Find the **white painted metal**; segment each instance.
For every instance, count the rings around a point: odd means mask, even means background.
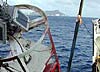
[[[3,0],[0,0],[0,5],[3,6]]]
[[[100,24],[98,22],[99,19],[94,20],[92,21],[94,25],[93,24],[94,28],[94,52],[93,59],[93,63],[96,62],[97,57],[100,56],[100,27],[99,29]],[[100,63],[98,62],[97,61],[97,66],[100,72]]]
[[[31,42],[30,44],[30,48],[29,49],[27,48],[29,50],[25,51],[28,53],[28,55],[25,53],[28,57],[29,59],[29,55],[32,57],[31,61],[26,65],[24,61],[24,58],[21,57],[24,55],[20,56],[19,57],[19,58],[21,61],[27,72],[43,72],[45,65],[46,61],[47,61],[51,54],[51,48],[43,45],[40,43],[41,44],[37,44],[37,47],[34,42]],[[11,46],[11,48],[14,54],[13,55],[15,56],[19,54],[19,56],[22,52],[20,49],[20,47],[17,43],[16,41],[12,40],[12,42],[10,42]],[[23,71],[20,66],[18,62],[17,61],[16,59],[15,61],[8,62],[10,63],[8,64],[12,67],[13,67],[18,70],[22,72],[23,72]],[[23,48],[26,44],[27,46],[28,41],[27,43],[27,40],[25,40],[22,38],[18,39],[17,39],[20,43],[22,46]],[[6,72],[7,71],[2,69],[1,68],[2,72]],[[30,51],[31,48],[32,51]],[[35,44],[35,48],[34,46]]]
[[[39,24],[41,23],[45,23],[43,24],[47,27],[44,28],[46,28],[44,33],[37,42],[33,42],[25,39],[21,37],[21,33],[16,33],[12,36],[9,36],[9,41],[11,50],[11,54],[7,56],[10,56],[8,57],[16,56],[18,57],[26,71],[27,72],[43,72],[44,68],[45,68],[45,64],[51,55],[51,52],[52,48],[44,45],[43,46],[42,42],[45,36],[45,35],[47,32],[48,31],[47,18],[44,12],[40,9],[34,6],[26,5],[18,5],[14,7],[19,8],[23,8],[28,9],[26,8],[31,9],[34,11],[34,10],[42,15],[43,19],[42,20],[40,19],[41,20],[35,22],[37,26],[39,21]],[[18,61],[17,60],[17,59],[14,60],[6,62],[3,63],[8,63],[9,65],[10,66],[16,69],[16,70],[13,69],[9,67],[13,72],[18,72],[15,70],[21,71],[19,72],[24,72],[21,67]],[[0,72],[7,72],[7,70],[1,67]],[[25,63],[25,59],[26,61],[30,59],[31,58],[30,62],[27,64]],[[29,27],[34,27],[34,25],[32,25],[33,24],[35,24],[34,22],[30,25],[32,26]]]

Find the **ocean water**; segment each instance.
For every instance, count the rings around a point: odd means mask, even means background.
[[[48,17],[49,23],[51,30],[51,31],[53,38],[56,48],[59,59],[61,66],[61,68],[62,72],[67,72],[68,63],[70,54],[70,50],[71,48],[72,42],[74,31],[75,24],[76,18],[74,17]],[[93,38],[92,33],[93,33],[92,30],[93,26],[92,28],[92,24],[91,20],[94,18],[83,18],[83,24],[81,25],[80,26],[78,35],[77,42],[74,55],[72,65],[71,72],[91,72],[92,68],[91,70],[92,60],[92,52],[93,48],[92,41],[92,36]],[[91,33],[88,33],[86,27],[85,29],[84,23],[88,29],[88,31]]]
[[[70,54],[70,50],[71,48],[72,42],[74,31],[75,24],[76,18],[74,17],[60,16],[62,17],[48,17],[49,25],[51,30],[52,38],[53,36],[53,41],[54,41],[57,53],[60,63],[61,69],[62,72],[66,72],[67,71],[67,67],[69,66],[67,66]],[[92,68],[91,70],[92,60],[92,52],[93,48],[92,41],[93,36],[92,35],[92,24],[91,20],[94,18],[83,18],[83,24],[81,25],[80,26],[78,35],[77,42],[76,46],[73,60],[72,65],[71,72],[91,72]],[[0,47],[0,56],[1,56],[5,57],[8,53],[9,51],[10,50],[5,47],[6,49],[6,51]],[[28,33],[30,34],[25,34],[25,36],[30,38],[31,40],[31,37],[27,35],[31,35],[32,37],[31,32]],[[88,28],[88,30],[90,33],[90,35],[87,31]],[[87,30],[84,25],[85,24],[87,28]],[[36,40],[36,37],[35,38]]]

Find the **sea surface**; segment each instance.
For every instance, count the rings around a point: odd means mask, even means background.
[[[71,47],[72,45],[72,41],[74,33],[74,29],[76,22],[75,24],[76,20],[76,17],[49,17],[48,20],[49,18],[49,23],[51,30],[51,31],[53,38],[56,48],[60,63],[61,64],[61,68],[62,72],[67,72],[68,63],[70,54]],[[74,54],[72,65],[71,72],[91,72],[92,68],[91,70],[92,62],[92,52],[93,48],[92,39],[93,37],[92,32],[93,34],[92,28],[93,28],[91,20],[94,18],[85,18],[84,16],[83,20],[83,24],[81,25],[80,26],[78,35],[77,42]]]
[[[60,62],[61,70],[63,72],[67,72],[68,63],[69,59],[70,53],[72,42],[74,31],[75,23],[76,21],[76,17],[59,16],[57,16],[59,17],[50,16],[52,17],[48,17],[49,25],[51,30],[51,34],[52,34],[56,49],[58,57]],[[92,32],[93,34],[92,30],[93,26],[92,28],[92,24],[91,20],[94,18],[87,18],[83,17],[83,23],[84,24],[80,25],[77,41],[77,42],[74,55],[72,65],[71,72],[91,72],[92,68],[91,70],[92,62],[92,52],[93,48],[92,39],[93,37]],[[1,47],[0,50],[0,55],[1,57],[4,56],[4,58],[9,51],[7,48],[6,51]],[[25,37],[29,37],[27,35],[30,35],[31,33],[25,35],[27,36]],[[6,45],[9,46],[9,45],[10,44]],[[5,45],[4,46],[6,49]],[[31,37],[30,38],[31,40]]]

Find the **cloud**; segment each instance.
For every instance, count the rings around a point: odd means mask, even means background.
[[[32,4],[33,2],[33,0],[8,0],[8,3],[12,5],[19,4]]]
[[[65,13],[66,15],[71,16],[77,16],[78,11],[79,7],[79,4],[81,0],[8,0],[9,4],[13,4],[11,5],[18,4],[29,4],[37,6],[44,10],[57,10],[57,9]],[[84,6],[83,11],[83,16],[100,16],[100,12],[99,14],[100,10],[99,7],[100,9],[100,0],[84,0],[83,8]]]
[[[100,17],[100,12],[99,14],[100,10],[99,7],[100,9],[100,0],[95,0],[97,1],[91,0],[92,1],[85,0],[84,4],[83,15],[83,16],[96,17]]]

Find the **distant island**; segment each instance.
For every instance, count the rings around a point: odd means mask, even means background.
[[[53,10],[51,11],[45,11],[46,15],[49,16],[64,16],[66,15],[58,10]],[[38,14],[33,12],[27,15],[31,16],[35,15],[33,16],[38,16]]]
[[[46,15],[49,16],[64,16],[66,15],[58,10],[54,10],[52,11],[45,11]]]

